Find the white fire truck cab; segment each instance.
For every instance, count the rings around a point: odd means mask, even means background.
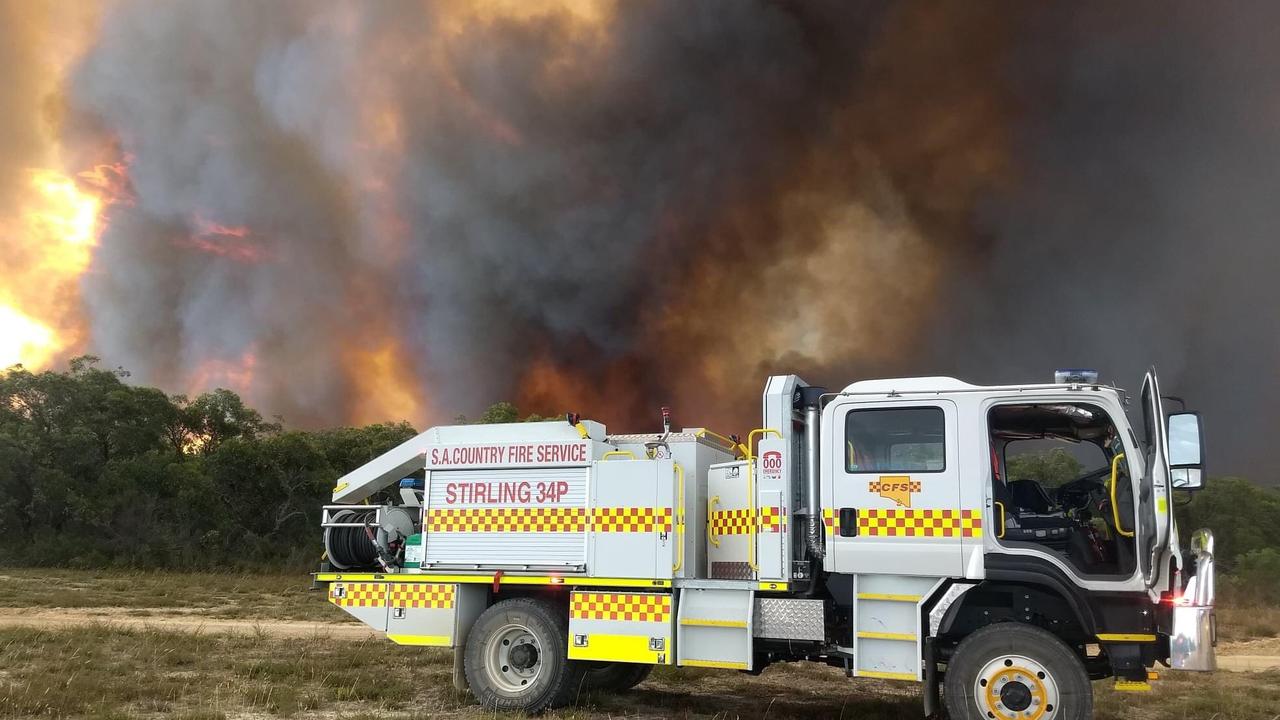
[[[834,393],[791,376],[770,377],[763,393],[763,426],[738,438],[699,428],[672,430],[666,410],[661,433],[610,434],[599,424],[569,416],[564,421],[434,427],[341,478],[323,515],[326,558],[315,578],[333,603],[402,644],[454,648],[456,681],[488,708],[534,712],[571,702],[585,690],[620,691],[639,683],[655,665],[725,668],[757,673],[775,662],[813,661],[842,667],[849,676],[921,682],[926,715],[946,707],[952,718],[1082,719],[1092,717],[1092,681],[1113,678],[1119,690],[1146,691],[1157,662],[1182,671],[1215,669],[1213,535],[1198,529],[1183,551],[1172,512],[1174,490],[1197,490],[1204,482],[1200,419],[1196,413],[1165,414],[1155,373],[1148,373],[1137,399],[1101,383],[1092,371],[1062,371],[1052,384],[978,386],[944,377],[860,381]]]

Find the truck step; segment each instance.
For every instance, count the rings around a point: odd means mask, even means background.
[[[753,666],[753,623],[754,591],[750,589],[733,590],[725,589],[689,588],[680,594],[676,649],[678,665],[685,666],[751,670]]]
[[[1118,679],[1115,684],[1114,689],[1119,692],[1149,692],[1152,688],[1149,682],[1143,681],[1122,680]]]

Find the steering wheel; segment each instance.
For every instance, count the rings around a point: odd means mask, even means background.
[[[1096,491],[1105,489],[1106,483],[1110,476],[1110,467],[1103,467],[1085,474],[1078,478],[1059,487],[1057,491],[1057,500],[1061,506],[1076,508],[1084,506],[1088,501],[1090,495]]]

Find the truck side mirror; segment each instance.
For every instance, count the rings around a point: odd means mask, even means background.
[[[1170,414],[1168,421],[1169,457],[1172,485],[1174,489],[1189,490],[1198,490],[1204,486],[1203,451],[1203,433],[1199,414],[1194,412]]]

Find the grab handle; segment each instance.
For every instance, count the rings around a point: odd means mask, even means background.
[[[707,539],[710,544],[718,548],[720,543],[714,531],[714,508],[719,502],[719,496],[713,496],[708,500],[707,521]]]
[[[681,570],[684,561],[685,499],[685,476],[682,466],[678,463],[673,463],[677,479],[677,486],[678,504],[672,520],[675,524],[677,547],[677,559],[672,568],[673,574]]]
[[[1121,537],[1130,538],[1134,537],[1135,533],[1131,531],[1125,531],[1120,521],[1121,520],[1117,500],[1117,485],[1119,464],[1121,460],[1125,458],[1125,453],[1118,453],[1113,459],[1110,480],[1110,496],[1113,518],[1117,532]]]

